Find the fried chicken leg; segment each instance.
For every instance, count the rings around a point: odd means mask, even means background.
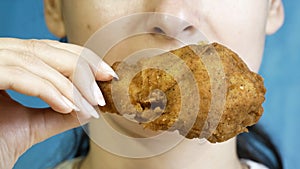
[[[226,141],[240,133],[247,131],[247,127],[257,123],[263,112],[262,104],[265,99],[264,97],[266,90],[263,83],[263,78],[257,74],[250,71],[246,65],[238,56],[238,55],[226,47],[216,43],[211,44],[195,45],[186,46],[157,56],[142,59],[135,64],[131,64],[124,62],[114,63],[113,68],[121,78],[117,81],[103,82],[98,83],[103,93],[107,103],[105,107],[99,107],[102,112],[116,113],[122,115],[126,114],[131,115],[145,127],[154,130],[178,130],[180,134],[190,139],[195,138],[205,138],[213,143]]]

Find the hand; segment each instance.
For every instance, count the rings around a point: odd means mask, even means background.
[[[97,117],[98,115],[93,106],[98,105],[105,106],[105,102],[101,92],[96,83],[95,79],[101,81],[105,81],[117,76],[113,70],[93,52],[77,45],[61,43],[56,41],[46,40],[24,40],[8,38],[0,38],[0,162],[0,168],[12,168],[18,157],[33,145],[50,137],[66,130],[76,127],[80,125],[77,116],[80,117],[80,123],[86,123],[92,116]],[[4,90],[9,89],[31,96],[36,96],[48,103],[51,108],[41,109],[34,109],[25,107],[11,99]]]

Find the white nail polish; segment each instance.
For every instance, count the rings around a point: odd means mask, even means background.
[[[102,93],[99,88],[96,82],[95,81],[92,85],[92,89],[94,94],[94,98],[95,97],[98,104],[98,105],[102,106],[106,106],[104,105],[106,104],[103,96]]]
[[[99,117],[99,115],[94,109],[90,111],[90,113],[94,118],[98,119]]]
[[[65,105],[69,105],[67,106],[69,107],[76,111],[80,111],[81,110],[68,99],[64,96],[62,96],[63,101],[67,104]]]
[[[106,73],[107,73],[118,80],[119,78],[117,74],[115,72],[108,64],[103,61],[101,61],[100,64],[100,69]]]
[[[99,115],[92,105],[89,104],[85,99],[81,97],[80,100],[80,102],[83,107],[82,113],[88,113],[88,115],[92,115],[91,116],[98,119],[99,117]]]

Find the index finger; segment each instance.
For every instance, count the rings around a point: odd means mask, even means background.
[[[0,44],[3,49],[13,49],[17,51],[24,52],[28,52],[44,61],[46,63],[64,75],[70,77],[74,72],[77,66],[79,57],[81,57],[88,63],[94,74],[97,80],[109,80],[113,77],[117,78],[117,76],[110,66],[103,61],[99,56],[92,51],[86,48],[77,45],[71,44],[62,43],[57,41],[51,40],[24,40],[9,38],[2,38]]]
[[[97,80],[110,80],[110,77],[107,77],[107,73],[108,74],[113,77],[118,79],[118,78],[117,74],[113,71],[109,65],[101,59],[101,57],[96,54],[96,53],[89,49],[78,45],[65,43],[61,43],[56,41],[46,40],[45,40],[50,45],[59,49],[65,49],[77,55],[82,57],[86,62],[88,62],[91,67],[90,67],[93,71]]]

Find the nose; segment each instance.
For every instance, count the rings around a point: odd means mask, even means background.
[[[163,13],[155,13],[149,20],[148,25],[149,31],[153,33],[161,34],[174,38],[182,36],[188,36],[192,34],[195,28],[194,26],[183,19],[179,18],[175,16]]]
[[[196,31],[196,27],[191,23],[186,20],[186,18],[191,18],[191,13],[190,9],[192,9],[186,4],[180,2],[184,2],[180,0],[173,1],[175,0],[162,0],[158,1],[157,0],[155,5],[154,10],[155,14],[151,15],[148,21],[147,27],[149,32],[165,35],[169,37],[176,38],[180,37],[185,38],[189,37],[194,35]],[[154,3],[156,1],[151,1]]]

